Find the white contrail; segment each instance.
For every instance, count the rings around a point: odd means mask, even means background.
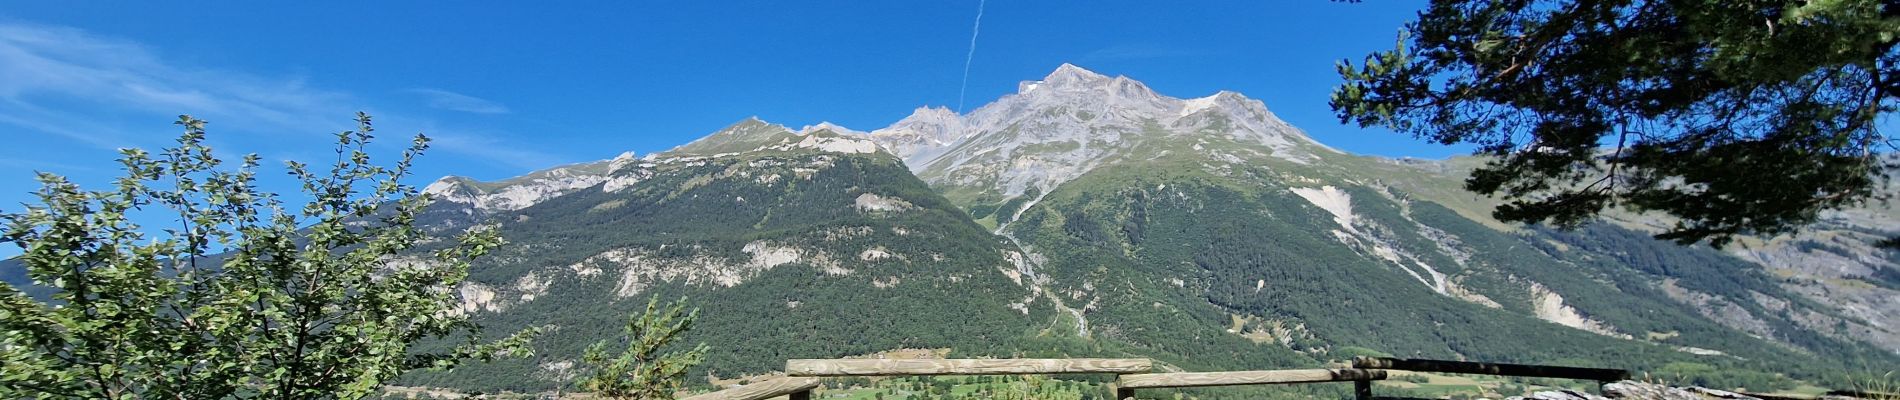
[[[969,48],[966,58],[966,62],[960,87],[957,111],[962,112],[963,110],[971,63],[972,64],[978,36],[980,33],[980,25],[986,0],[979,0],[979,5],[972,31]]]

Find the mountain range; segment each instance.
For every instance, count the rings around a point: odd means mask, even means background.
[[[426,190],[439,198],[431,227],[448,232],[474,224],[496,225],[514,246],[477,266],[466,309],[494,326],[555,325],[540,359],[416,377],[414,381],[441,386],[531,390],[552,384],[541,378],[502,383],[487,376],[547,376],[570,366],[580,347],[607,335],[646,296],[686,297],[703,311],[698,339],[715,346],[702,373],[720,379],[771,372],[786,358],[865,356],[906,349],[945,349],[962,356],[1143,356],[1186,370],[1305,366],[1367,354],[1515,362],[1559,362],[1654,371],[1715,367],[1711,383],[1759,387],[1899,364],[1900,259],[1869,244],[1900,226],[1900,214],[1888,207],[1841,211],[1802,236],[1748,240],[1726,249],[1675,245],[1648,237],[1665,218],[1621,212],[1574,231],[1510,224],[1488,216],[1496,201],[1461,191],[1462,178],[1483,159],[1391,159],[1350,154],[1323,145],[1274,115],[1263,103],[1232,91],[1185,99],[1162,95],[1129,77],[1110,77],[1067,64],[968,114],[926,106],[890,126],[865,132],[825,123],[794,129],[750,118],[670,151],[553,168],[497,183],[445,177]]]
[[[584,347],[612,334],[650,296],[685,297],[702,312],[690,340],[714,346],[696,375],[716,380],[771,373],[789,358],[837,358],[921,349],[954,356],[1041,357],[1134,356],[1154,358],[1166,368],[1193,371],[1315,366],[1360,355],[1557,363],[1697,375],[1707,386],[1750,387],[1839,382],[1846,374],[1891,369],[1900,356],[1900,256],[1873,248],[1874,241],[1900,232],[1900,210],[1879,205],[1834,212],[1799,236],[1745,239],[1724,249],[1678,245],[1649,238],[1667,218],[1619,211],[1574,231],[1506,223],[1489,217],[1496,201],[1461,190],[1462,180],[1483,158],[1394,159],[1351,154],[1329,147],[1275,116],[1264,103],[1230,91],[1186,99],[1161,95],[1138,81],[1067,65],[967,114],[927,106],[884,128],[861,132],[826,123],[794,129],[751,118],[669,151],[556,167],[493,183],[447,176],[425,188],[436,199],[419,223],[444,236],[475,226],[494,227],[511,243],[475,265],[461,308],[496,333],[526,326],[551,326],[533,358],[408,375],[405,384],[484,390],[545,391],[568,379]]]

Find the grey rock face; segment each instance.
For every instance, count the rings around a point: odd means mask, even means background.
[[[1731,399],[1757,399],[1757,398],[1733,392],[1697,387],[1689,387],[1681,388],[1635,381],[1621,381],[1604,385],[1603,389],[1607,397],[1622,399],[1690,400]]]
[[[1066,63],[1041,80],[1021,82],[1019,91],[962,115],[943,108],[921,108],[902,121],[870,133],[874,141],[904,160],[907,166],[930,184],[965,187],[1012,197],[1033,189],[1047,192],[1055,186],[1116,160],[1161,157],[1162,143],[1192,143],[1196,140],[1238,144],[1257,153],[1301,163],[1315,162],[1315,152],[1332,151],[1270,113],[1262,102],[1228,91],[1186,100],[1158,94],[1141,82],[1123,76],[1109,77]]]
[[[1506,398],[1508,400],[1608,400],[1608,398],[1588,393],[1572,390],[1561,390],[1541,391],[1533,393],[1529,396],[1514,396]]]

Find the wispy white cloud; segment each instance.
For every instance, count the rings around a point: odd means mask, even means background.
[[[98,35],[74,28],[21,22],[0,18],[0,128],[63,137],[79,145],[105,149],[160,145],[174,132],[163,125],[167,120],[150,120],[188,113],[211,122],[219,136],[273,134],[299,135],[355,128],[349,117],[350,112],[371,108],[346,91],[316,87],[297,77],[269,76],[242,71],[191,65],[146,44]],[[451,126],[438,127],[428,115],[402,115],[381,109],[375,112],[381,127],[404,130],[403,126],[424,126],[440,151],[496,165],[526,169],[544,168],[568,160],[552,154],[522,148],[507,141],[508,135],[463,132]],[[499,103],[441,89],[420,88],[403,91],[425,97],[428,106],[452,111],[495,114],[509,112]],[[260,147],[240,150],[290,155],[308,149],[272,148],[273,143],[253,143]]]
[[[232,127],[255,131],[326,129],[338,125],[335,114],[349,108],[350,96],[340,92],[309,87],[301,79],[268,78],[251,74],[176,64],[160,58],[160,53],[139,43],[95,35],[78,29],[0,20],[0,77],[0,100],[8,104],[0,113],[0,122],[46,131],[91,144],[122,141],[130,135],[108,129],[64,132],[49,127],[84,126],[95,116],[54,110],[82,108],[90,111],[85,114],[102,114],[111,110],[161,114],[190,113]]]
[[[428,106],[439,109],[472,113],[491,114],[502,114],[510,112],[507,107],[499,103],[485,99],[464,94],[445,90],[428,88],[418,88],[404,91],[405,92],[422,96],[426,99]]]

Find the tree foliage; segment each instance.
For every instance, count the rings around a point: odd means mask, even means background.
[[[255,187],[259,156],[247,155],[231,169],[205,145],[205,122],[183,115],[176,123],[185,129],[174,147],[155,154],[136,149],[121,150],[124,173],[110,190],[86,191],[62,177],[42,172],[38,201],[21,212],[0,214],[6,225],[1,241],[21,247],[20,260],[35,284],[54,289],[50,299],[29,297],[11,285],[0,286],[0,398],[361,398],[404,371],[521,353],[534,328],[494,342],[482,342],[478,328],[457,311],[456,286],[466,277],[469,262],[502,242],[489,230],[471,230],[425,260],[404,253],[425,237],[411,225],[428,198],[399,181],[410,173],[411,161],[427,148],[427,138],[419,134],[393,167],[374,166],[364,148],[373,140],[370,116],[357,114],[358,129],[337,133],[336,161],[325,170],[296,162],[285,163],[309,199],[301,208],[288,209],[280,198]],[[441,353],[418,353],[410,346],[424,339],[451,339],[465,342]],[[169,220],[179,225],[153,233],[134,220]]]
[[[624,330],[627,339],[626,348],[616,356],[608,353],[609,341],[603,340],[588,349],[582,359],[593,370],[582,382],[583,388],[609,398],[649,400],[673,398],[673,394],[681,390],[688,370],[703,361],[708,346],[702,343],[685,352],[669,347],[692,329],[698,314],[697,310],[685,311],[685,299],[676,301],[662,308],[657,295],[650,298],[642,313],[630,316]]]
[[[1437,0],[1408,25],[1395,49],[1370,54],[1359,67],[1343,60],[1338,68],[1345,82],[1334,91],[1331,105],[1343,122],[1383,127],[1443,144],[1470,144],[1492,159],[1465,181],[1469,190],[1510,200],[1494,212],[1499,219],[1574,226],[1612,206],[1671,214],[1679,221],[1657,237],[1684,243],[1726,244],[1734,235],[1787,233],[1815,220],[1819,212],[1878,200],[1896,159],[1882,154],[1894,147],[1876,120],[1894,112],[1893,99],[1900,96],[1900,51],[1900,2],[1868,0],[1610,0]]]

